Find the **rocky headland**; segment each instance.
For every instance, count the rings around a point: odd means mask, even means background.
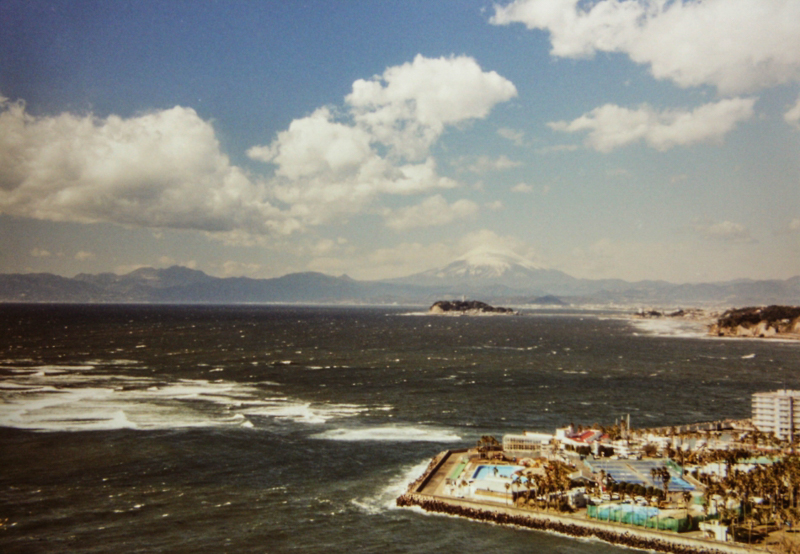
[[[429,309],[429,314],[444,315],[513,315],[517,313],[513,309],[504,307],[495,307],[483,302],[471,300],[455,301],[441,300],[434,303]]]
[[[723,313],[709,328],[710,334],[718,336],[753,338],[779,338],[800,340],[800,306],[781,306],[774,305],[765,307],[749,307],[729,310]]]

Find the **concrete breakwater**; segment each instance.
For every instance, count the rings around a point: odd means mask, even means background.
[[[742,554],[758,550],[731,544],[722,544],[709,541],[677,536],[668,538],[663,538],[651,532],[636,530],[622,530],[610,525],[580,520],[566,516],[556,516],[549,514],[530,514],[516,513],[516,509],[488,506],[482,507],[472,506],[466,501],[437,498],[409,492],[400,496],[396,501],[398,506],[403,507],[417,506],[428,512],[440,513],[504,525],[511,525],[531,529],[558,533],[579,538],[594,538],[608,543],[637,549],[678,554]]]

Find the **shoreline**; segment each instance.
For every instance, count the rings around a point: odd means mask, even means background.
[[[586,520],[571,516],[523,511],[517,508],[493,506],[465,500],[456,500],[413,493],[406,493],[397,498],[397,507],[409,507],[416,506],[427,512],[437,513],[484,522],[558,534],[572,538],[600,540],[609,544],[642,550],[676,554],[743,554],[757,552],[767,552],[766,550],[688,537],[670,536],[652,531],[647,531],[622,525]]]
[[[395,502],[398,507],[418,507],[427,512],[443,514],[478,521],[559,534],[580,539],[596,539],[613,545],[642,550],[678,554],[742,554],[768,551],[751,545],[741,545],[640,528],[624,524],[594,520],[578,516],[520,509],[516,507],[497,505],[460,498],[445,497],[422,492],[430,485],[436,489],[437,474],[445,465],[452,454],[465,452],[447,450],[436,455],[430,462],[425,470]]]

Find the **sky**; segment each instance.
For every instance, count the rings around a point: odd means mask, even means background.
[[[660,279],[678,283],[787,278],[800,274],[800,0],[435,0],[262,1],[166,0],[3,0],[0,4],[0,273],[48,272],[66,276],[180,264],[217,276],[277,277],[291,272],[314,271],[366,280],[399,277],[442,266],[474,250],[518,254],[539,265],[583,278]]]

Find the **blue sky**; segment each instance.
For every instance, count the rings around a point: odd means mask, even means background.
[[[773,0],[660,1],[602,0],[435,1],[264,2],[164,1],[109,2],[6,0],[0,4],[0,199],[0,272],[124,272],[143,266],[188,265],[214,275],[268,277],[309,270],[364,279],[396,277],[440,266],[473,250],[513,251],[541,265],[582,277],[695,282],[748,278],[787,278],[800,272],[800,2]]]

